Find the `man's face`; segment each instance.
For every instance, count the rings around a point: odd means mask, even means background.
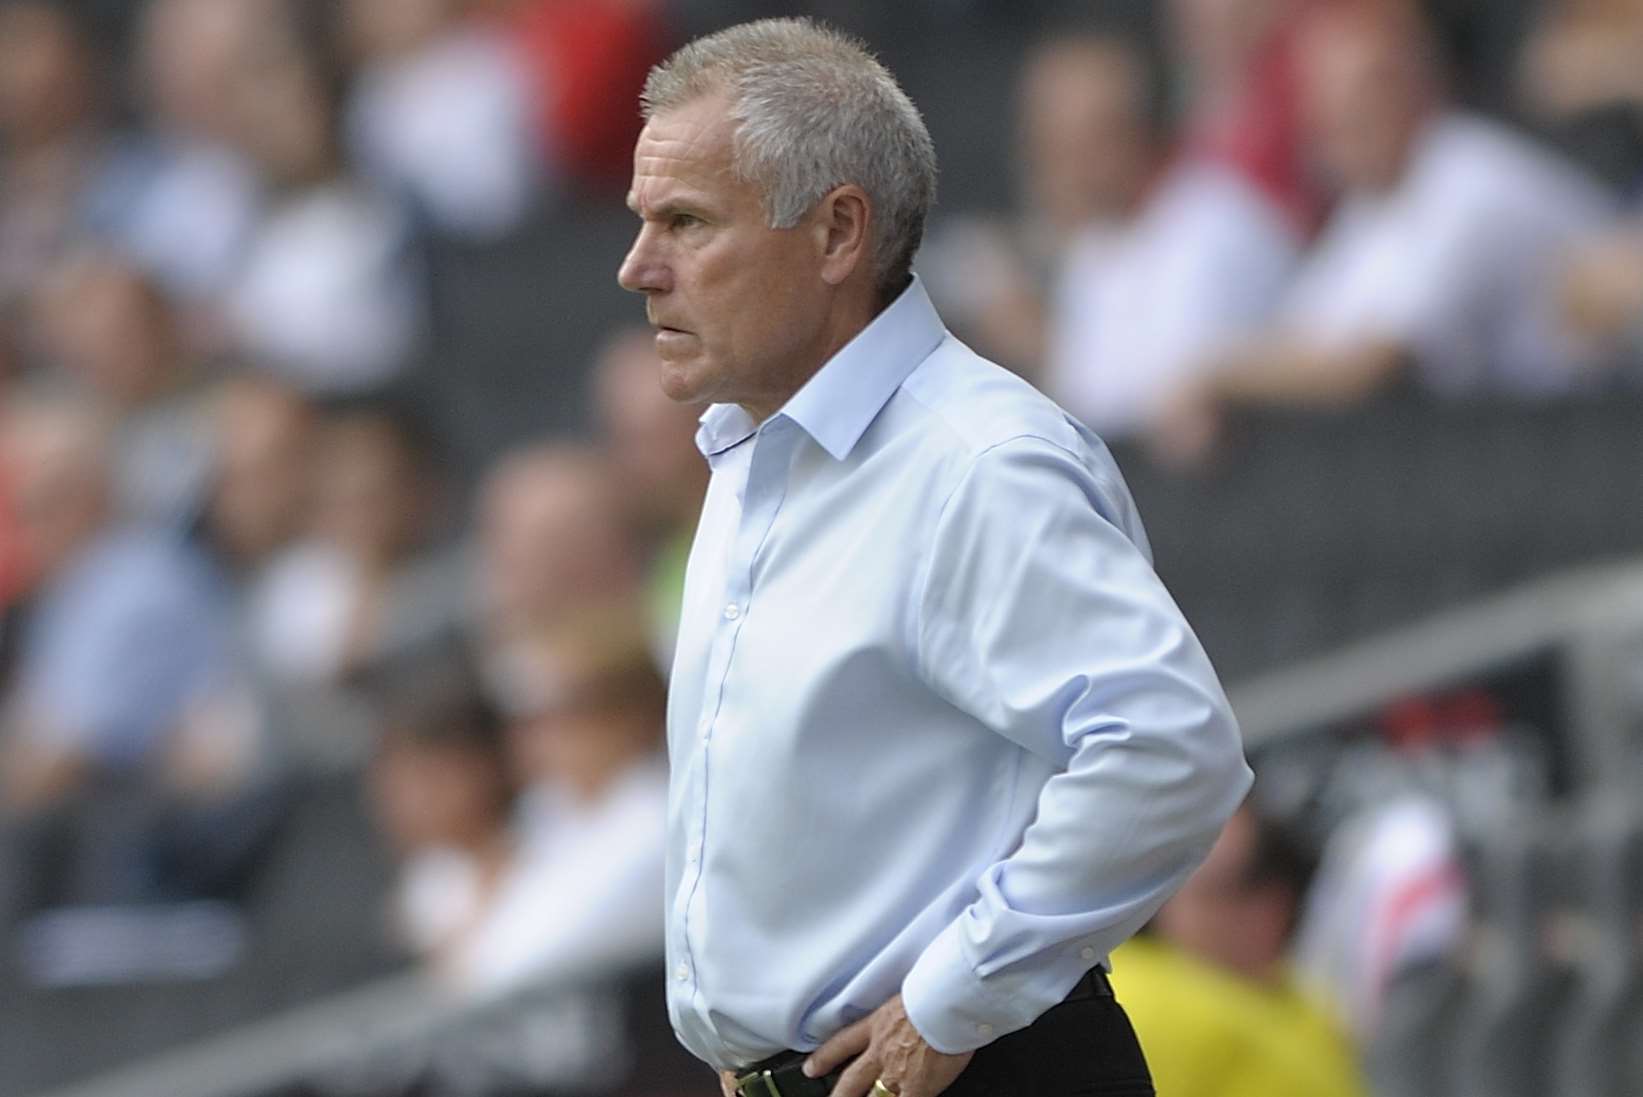
[[[1045,52],[1033,62],[1022,82],[1020,107],[1023,153],[1035,202],[1059,229],[1076,230],[1091,218],[1124,217],[1139,198],[1145,184],[1151,155],[1145,116],[1145,74],[1136,60],[1117,48],[1075,43]]]
[[[101,528],[106,512],[105,485],[90,466],[90,459],[81,452],[77,440],[61,436],[49,422],[18,427],[14,433],[0,435],[0,467],[6,470],[13,519],[19,542],[18,548],[31,567],[31,580],[48,580]]]
[[[29,142],[57,135],[77,125],[89,107],[89,66],[84,44],[78,40],[73,23],[46,3],[23,3],[0,6],[0,132]]]
[[[1411,47],[1386,31],[1346,23],[1322,25],[1306,39],[1302,67],[1303,115],[1315,158],[1338,182],[1347,187],[1379,191],[1395,186],[1401,177],[1412,138],[1419,125],[1428,93],[1417,67],[1406,56]]]
[[[579,608],[623,598],[631,589],[635,565],[606,479],[572,460],[540,462],[504,471],[486,487],[479,514],[480,548],[479,592],[483,611],[503,627],[551,626]]]
[[[1202,865],[1158,913],[1155,924],[1163,937],[1198,958],[1257,981],[1268,978],[1284,952],[1293,898],[1275,885],[1253,886],[1247,879],[1257,840],[1256,823],[1247,810],[1238,811],[1231,819]]]
[[[1290,6],[1289,0],[1174,0],[1170,5],[1170,25],[1176,52],[1194,68],[1206,70],[1202,73],[1212,84],[1240,73]]]
[[[820,271],[821,254],[811,216],[789,229],[771,229],[758,186],[735,177],[732,164],[734,126],[725,97],[707,96],[651,118],[638,139],[629,205],[643,222],[618,275],[623,288],[646,295],[647,318],[655,328],[662,387],[675,401],[739,403],[765,415],[774,411],[817,364],[806,354],[821,340],[828,299]]]
[[[279,397],[250,394],[231,399],[223,406],[219,423],[218,479],[209,510],[213,531],[235,557],[247,563],[260,561],[298,535],[302,528],[313,483],[312,426],[300,405]]]

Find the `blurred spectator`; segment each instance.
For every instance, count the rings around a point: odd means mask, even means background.
[[[1202,451],[1214,433],[1214,407],[1232,401],[1337,405],[1367,396],[1410,368],[1423,387],[1448,396],[1494,391],[1528,397],[1562,392],[1591,383],[1586,353],[1559,322],[1555,281],[1572,248],[1598,231],[1612,210],[1602,194],[1568,165],[1503,127],[1445,106],[1436,57],[1415,16],[1395,7],[1358,4],[1321,10],[1307,25],[1303,54],[1306,116],[1316,156],[1345,191],[1341,203],[1289,293],[1280,318],[1270,335],[1222,351],[1203,379],[1178,397],[1163,427],[1165,448],[1187,456]]]
[[[348,38],[362,65],[349,109],[349,135],[361,166],[391,188],[403,192],[441,231],[490,238],[514,229],[536,201],[546,162],[533,130],[528,75],[513,42],[492,25],[470,16],[471,0],[350,0],[345,4]]]
[[[318,431],[317,415],[296,391],[269,378],[249,377],[226,382],[214,400],[214,477],[205,515],[211,541],[242,582],[256,583],[306,530],[318,461],[313,451]]]
[[[1308,235],[1316,226],[1321,198],[1303,157],[1297,67],[1299,17],[1313,6],[1314,0],[1171,0],[1168,6],[1169,35],[1184,117],[1184,143],[1189,157],[1224,167],[1253,187],[1259,198],[1281,213],[1298,233]]]
[[[1531,115],[1595,173],[1635,196],[1643,192],[1643,66],[1637,62],[1643,54],[1643,4],[1633,0],[1551,0],[1524,51],[1521,79],[1525,104]]]
[[[470,0],[476,9],[493,15],[524,53],[532,80],[534,114],[539,132],[539,141],[560,175],[590,189],[623,193],[631,176],[633,147],[642,121],[634,107],[650,67],[669,52],[663,22],[668,13],[660,0]]]
[[[602,619],[584,620],[568,632],[542,637],[528,648],[534,671],[507,697],[509,753],[524,790],[518,821],[521,845],[514,885],[496,911],[486,938],[472,948],[470,975],[475,989],[503,990],[523,978],[554,979],[623,972],[660,956],[663,936],[662,878],[666,775],[661,749],[667,694],[637,617],[618,609]]]
[[[653,334],[647,329],[624,329],[607,340],[597,362],[594,379],[598,419],[609,459],[615,471],[622,498],[645,558],[644,599],[658,665],[665,668],[671,661],[682,601],[685,566],[706,491],[709,469],[694,441],[702,407],[678,404],[661,389]]]
[[[77,405],[35,397],[8,410],[0,436],[1,464],[11,471],[21,536],[34,570],[33,604],[14,685],[4,703],[4,765],[0,770],[0,815],[15,822],[50,819],[61,810],[92,808],[103,814],[102,838],[68,858],[49,844],[22,858],[60,878],[51,898],[93,902],[153,898],[191,870],[176,864],[163,874],[155,813],[184,803],[212,820],[186,838],[200,848],[234,840],[216,812],[231,810],[262,774],[261,720],[240,679],[223,586],[209,564],[177,536],[118,523],[103,422]],[[239,851],[219,847],[205,859],[234,858]],[[0,892],[18,889],[14,880],[0,880]],[[18,869],[0,865],[0,877]]]
[[[0,455],[0,693],[4,690],[10,655],[15,646],[14,627],[10,620],[10,610],[23,589],[26,568],[19,524],[14,504],[11,483],[14,472]],[[5,407],[16,367],[14,351],[7,327],[0,322],[0,410]]]
[[[254,649],[265,667],[287,682],[321,686],[347,683],[450,630],[460,617],[462,594],[457,555],[437,544],[441,494],[430,444],[408,416],[385,404],[342,410],[324,425],[314,459],[324,473],[315,484],[315,508],[308,537],[275,560],[256,590],[250,610]],[[286,497],[258,501],[273,510],[296,502]],[[301,493],[300,480],[281,486]]]
[[[618,608],[631,607],[638,595],[639,566],[615,468],[593,450],[571,445],[549,445],[523,450],[505,458],[488,475],[481,488],[478,519],[477,618],[489,674],[511,682],[515,659],[541,636],[573,630],[582,618],[603,618]]]
[[[254,39],[237,67],[230,99],[236,143],[262,173],[270,189],[268,209],[253,231],[245,263],[227,293],[228,324],[240,349],[306,389],[326,394],[353,393],[380,387],[407,365],[421,338],[420,302],[406,219],[401,209],[349,171],[340,133],[344,77],[335,49],[329,6],[298,5]]]
[[[275,0],[152,0],[141,10],[135,64],[144,119],[149,128],[150,179],[131,197],[122,242],[189,310],[190,331],[204,342],[217,338],[217,332],[205,330],[207,307],[241,262],[260,206],[260,187],[247,162],[232,149],[235,127],[231,100],[238,66],[256,38],[267,31]]]
[[[1023,207],[1014,222],[966,218],[944,226],[932,239],[920,267],[950,320],[986,353],[1025,373],[1039,372],[1045,351],[1048,298],[1071,240],[1084,231],[1115,230],[1135,215],[1155,171],[1161,144],[1145,60],[1137,47],[1120,39],[1093,35],[1067,35],[1043,41],[1026,59],[1017,90],[1017,130]]]
[[[38,299],[40,352],[44,362],[62,371],[79,392],[103,410],[115,425],[114,456],[118,505],[126,515],[147,521],[178,524],[198,507],[208,471],[210,441],[204,370],[187,349],[171,302],[148,276],[108,253],[82,252],[65,261],[44,277]]]
[[[0,318],[13,311],[27,292],[35,275],[92,234],[110,228],[124,204],[125,159],[102,127],[94,41],[83,7],[68,0],[0,0],[0,147],[5,150],[0,162]]]
[[[456,978],[463,942],[482,919],[516,854],[508,823],[514,794],[506,765],[501,722],[464,666],[450,657],[433,663],[430,657],[410,660],[389,677],[382,702],[376,749],[369,773],[369,789],[377,825],[403,863],[393,911],[394,927],[404,943],[448,977]]]
[[[1138,190],[1130,215],[1117,222],[1089,224],[1072,238],[1056,286],[1045,383],[1061,402],[1104,437],[1121,437],[1140,431],[1158,412],[1163,400],[1220,341],[1255,331],[1268,320],[1293,262],[1299,237],[1275,204],[1235,168],[1191,147],[1143,195]],[[1146,72],[1139,54],[1106,46],[1106,63],[1125,90],[1118,100],[1130,112],[1127,133],[1147,135]],[[1150,163],[1144,152],[1120,152],[1120,162]],[[1084,68],[1086,81],[1098,58],[1086,53]],[[1136,184],[1147,179],[1138,169],[1129,174]]]
[[[660,954],[662,931],[660,875],[666,777],[658,753],[666,694],[636,627],[617,625],[542,640],[533,649],[532,688],[506,698],[511,713],[504,754],[501,728],[466,676],[418,670],[388,703],[372,784],[379,819],[405,860],[394,912],[399,930],[445,988],[462,996],[489,996],[524,983],[621,973]],[[516,782],[526,790],[511,828],[507,816]]]
[[[1138,45],[1118,38],[1082,35],[1050,39],[1029,58],[1020,93],[1022,148],[1029,208],[1022,225],[1011,232],[985,222],[951,229],[932,246],[932,289],[965,333],[1006,362],[1033,371],[1058,400],[1104,436],[1119,437],[1140,430],[1172,387],[1219,341],[1265,324],[1293,260],[1299,232],[1245,171],[1209,142],[1190,142],[1172,160],[1166,152],[1150,64]],[[942,270],[963,272],[948,284],[936,275]]]
[[[1570,326],[1616,357],[1627,357],[1634,362],[1643,362],[1643,221],[1636,218],[1619,226],[1606,238],[1582,249],[1572,258],[1563,286],[1562,298]]]
[[[1138,1030],[1160,1097],[1352,1097],[1365,1091],[1351,1046],[1333,1019],[1295,984],[1286,964],[1287,948],[1312,871],[1310,855],[1247,806],[1234,816],[1204,863],[1156,916],[1151,931],[1119,948],[1113,959],[1118,994]]]
[[[1361,1041],[1368,1042],[1378,1027],[1387,990],[1399,976],[1422,966],[1454,958],[1464,946],[1469,906],[1452,811],[1434,798],[1407,792],[1367,807],[1337,826],[1326,844],[1319,875],[1302,915],[1295,960],[1311,982],[1331,995]],[[1501,803],[1490,806],[1502,812],[1511,805]]]

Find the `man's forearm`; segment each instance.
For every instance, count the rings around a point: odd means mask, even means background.
[[[1208,385],[1219,402],[1230,404],[1309,406],[1342,406],[1367,397],[1388,382],[1401,370],[1409,357],[1402,347],[1390,341],[1369,341],[1338,348],[1328,348],[1296,339],[1253,344],[1235,352],[1209,375]]]

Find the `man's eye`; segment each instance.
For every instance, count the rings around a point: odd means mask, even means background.
[[[673,215],[671,220],[672,226],[677,229],[688,228],[694,227],[703,223],[701,219],[695,215],[687,213],[680,213]]]

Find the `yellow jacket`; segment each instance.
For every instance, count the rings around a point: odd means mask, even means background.
[[[1363,1097],[1366,1091],[1351,1045],[1331,1015],[1291,982],[1275,987],[1258,984],[1223,971],[1156,940],[1141,937],[1126,944],[1113,955],[1113,982],[1119,1001],[1131,1017],[1152,1071],[1158,1097]]]

